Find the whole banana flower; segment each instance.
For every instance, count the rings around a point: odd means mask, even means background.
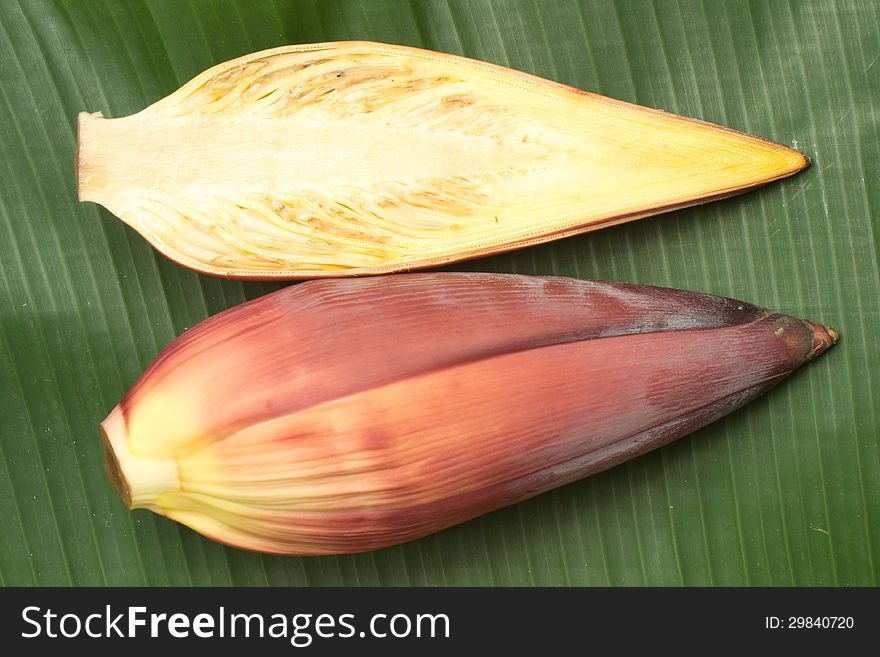
[[[722,297],[657,287],[545,277],[466,273],[441,273],[307,282],[232,308],[187,331],[164,350],[102,424],[108,472],[129,508],[149,508],[223,543],[264,552],[307,555],[366,551],[414,539],[615,465],[697,429],[755,398],[837,341],[833,329]]]

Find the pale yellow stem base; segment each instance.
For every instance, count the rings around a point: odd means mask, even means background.
[[[147,458],[132,454],[129,448],[125,420],[121,409],[117,406],[104,421],[101,425],[102,434],[105,450],[105,467],[112,482],[129,508],[147,508],[164,516],[164,512],[159,499],[163,493],[180,491],[180,482],[176,460]]]

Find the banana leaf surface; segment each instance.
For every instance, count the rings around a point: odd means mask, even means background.
[[[4,0],[0,5],[0,520],[0,585],[526,585],[876,586],[880,581],[880,30],[880,4],[873,0],[734,1],[690,0],[570,1],[566,0],[354,1]],[[88,110],[121,117],[144,108],[210,66],[243,54],[284,44],[363,39],[424,47],[499,63],[594,92],[737,128],[800,149],[813,157],[813,166],[798,175],[742,196],[528,249],[448,267],[452,269],[597,278],[655,284],[723,294],[834,326],[843,333],[840,344],[759,400],[695,434],[622,466],[415,542],[372,553],[341,557],[283,558],[227,548],[146,511],[127,512],[105,476],[97,425],[168,341],[212,314],[278,288],[282,283],[243,283],[202,276],[167,261],[134,232],[97,205],[77,203],[73,168],[77,112]]]

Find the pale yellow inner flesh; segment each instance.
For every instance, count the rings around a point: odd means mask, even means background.
[[[787,175],[805,166],[804,157],[791,149],[724,129],[586,94],[487,64],[400,47],[358,43],[282,49],[248,56],[209,70],[167,98],[133,116],[109,120],[96,115],[80,116],[79,186],[81,199],[99,202],[130,224],[165,254],[195,269],[229,275],[316,275],[338,272],[377,272],[452,260],[536,241],[722,195]]]

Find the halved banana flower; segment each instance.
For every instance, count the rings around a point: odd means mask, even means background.
[[[834,330],[730,299],[659,287],[511,275],[444,273],[311,282],[287,288],[213,316],[171,342],[102,424],[108,471],[129,508],[146,507],[220,541],[248,549],[287,554],[321,554],[365,551],[417,538],[611,466],[703,426],[756,397],[836,341]]]
[[[132,116],[107,120],[99,113],[79,115],[77,175],[80,200],[100,203],[132,227],[168,258],[201,272],[235,278],[301,278],[381,273],[436,265],[522,247],[742,192],[797,172],[809,163],[806,156],[789,148],[725,128],[596,95],[488,63],[407,47],[361,41],[283,47],[252,54],[212,67],[164,99]]]

